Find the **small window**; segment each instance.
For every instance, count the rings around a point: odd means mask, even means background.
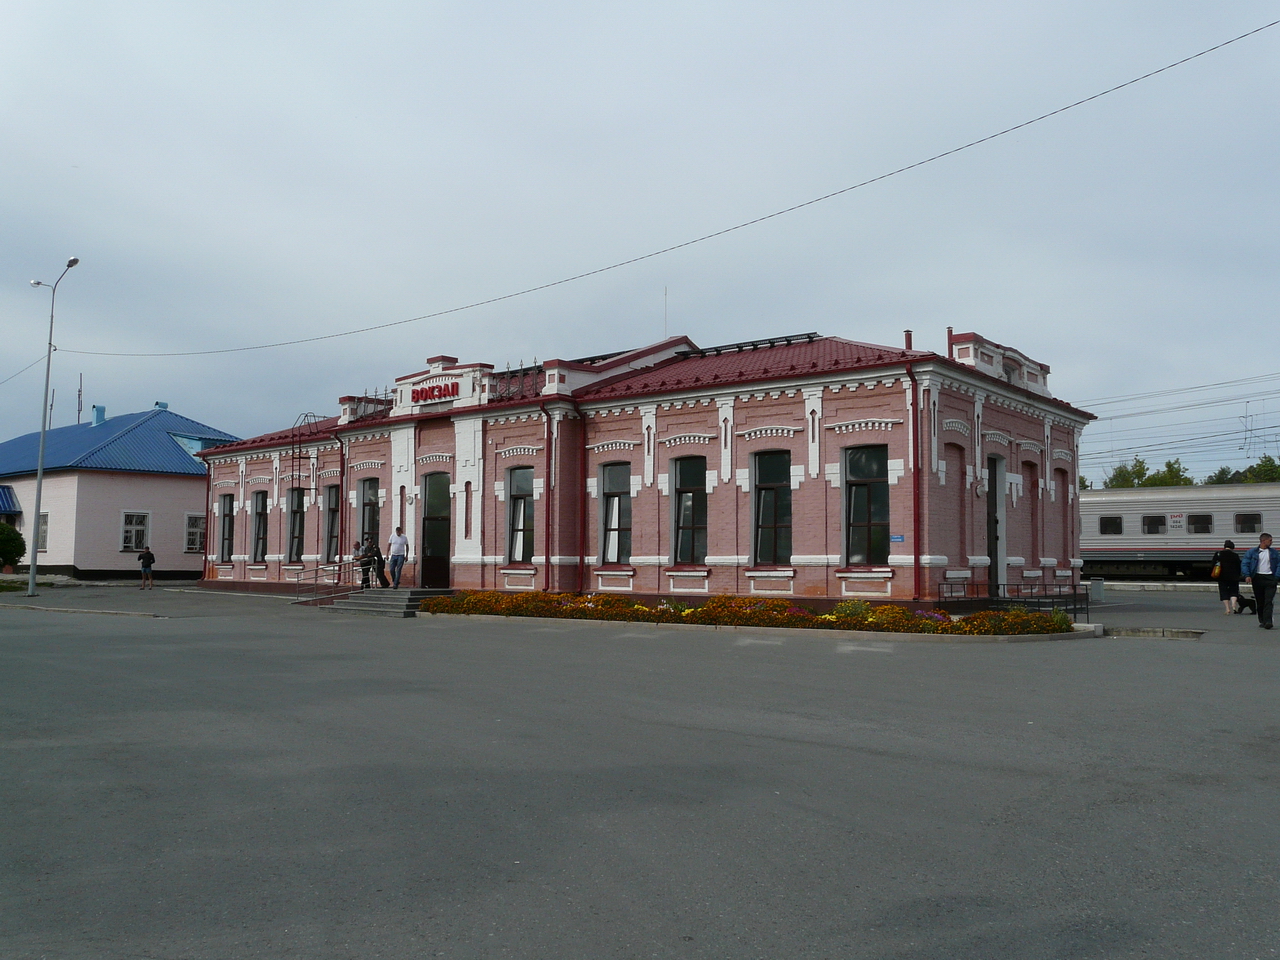
[[[186,521],[185,553],[204,553],[206,542],[206,517],[202,515],[187,515]]]
[[[233,494],[223,494],[220,499],[220,518],[221,530],[219,558],[221,563],[231,563],[234,552],[234,531],[235,523],[234,510],[235,510]]]
[[[1165,534],[1167,530],[1167,518],[1163,515],[1144,515],[1142,518],[1142,529],[1144,534],[1152,535],[1155,534]]]
[[[530,467],[512,468],[508,474],[509,496],[509,517],[508,562],[531,564],[534,554],[535,533],[534,510],[534,470]]]
[[[1213,534],[1213,516],[1210,514],[1189,514],[1187,517],[1187,528],[1189,533],[1194,534]]]
[[[253,540],[252,563],[265,563],[268,546],[268,522],[267,491],[256,491],[253,495]]]
[[[675,477],[675,512],[674,563],[679,564],[701,564],[705,562],[707,547],[707,518],[706,459],[702,457],[680,458],[673,462]]]
[[[1235,514],[1234,529],[1237,534],[1258,534],[1262,532],[1262,518],[1261,514]]]
[[[1123,535],[1123,518],[1120,516],[1101,516],[1099,519],[1099,531],[1100,535]]]
[[[143,551],[147,545],[147,539],[148,515],[144,513],[124,513],[122,551]]]
[[[602,469],[603,517],[603,542],[602,561],[606,564],[625,564],[630,562],[631,538],[631,524],[630,463],[605,465]]]

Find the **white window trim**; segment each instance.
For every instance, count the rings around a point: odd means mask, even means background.
[[[140,553],[144,549],[149,546],[153,530],[151,519],[152,515],[150,511],[139,509],[127,509],[120,512],[120,528],[119,548],[120,552]],[[145,517],[143,549],[125,546],[126,516],[140,516]]]
[[[203,554],[207,552],[206,550],[208,542],[208,519],[207,514],[196,512],[186,512],[184,515],[183,538],[184,545],[183,554]],[[204,535],[204,540],[199,549],[192,549],[189,544],[188,537],[190,530],[190,520],[193,516],[205,520]]]

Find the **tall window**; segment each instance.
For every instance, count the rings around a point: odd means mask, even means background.
[[[143,551],[147,545],[148,524],[149,516],[144,513],[125,513],[123,519],[122,551]]]
[[[631,518],[630,463],[605,465],[602,469],[603,521],[603,541],[602,562],[608,564],[625,564],[630,562],[631,546]]]
[[[48,550],[49,513],[45,512],[40,514],[37,526],[37,552]]]
[[[707,545],[706,459],[702,457],[679,458],[673,462],[675,481],[675,513],[674,562],[678,564],[701,564],[705,562]]]
[[[531,563],[534,552],[534,528],[533,467],[512,468],[508,473],[509,487],[509,527],[508,560],[514,563]]]
[[[206,515],[186,515],[186,524],[185,553],[204,553],[206,545]]]
[[[882,565],[888,562],[890,537],[889,516],[888,445],[869,445],[847,449],[845,455],[846,494],[845,501],[846,529],[846,564],[851,565]]]
[[[326,540],[325,563],[334,563],[339,559],[340,547],[340,489],[338,485],[331,485],[326,487],[325,495],[326,513]]]
[[[785,565],[790,563],[792,534],[791,521],[790,453],[785,451],[756,454],[755,515],[756,528],[755,545],[755,563],[763,565]]]
[[[253,496],[253,539],[252,562],[257,563],[265,562],[267,550],[268,532],[267,491],[256,491]]]
[[[234,494],[225,494],[220,497],[220,545],[219,558],[220,562],[227,563],[231,562],[234,552],[234,529],[235,525],[234,508]]]
[[[302,561],[305,521],[305,489],[296,487],[289,490],[289,537],[287,558],[289,563],[297,564]]]
[[[380,525],[380,514],[378,498],[378,478],[368,478],[361,481],[362,499],[362,514],[361,539],[371,535],[375,543],[381,542]]]

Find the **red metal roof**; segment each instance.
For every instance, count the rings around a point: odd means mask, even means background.
[[[594,400],[694,389],[716,384],[730,385],[892,365],[937,356],[927,351],[912,351],[830,337],[819,337],[805,342],[771,345],[759,344],[742,348],[716,348],[700,351],[585,387],[575,393],[575,399]]]

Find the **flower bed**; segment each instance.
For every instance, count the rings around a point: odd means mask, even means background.
[[[916,612],[892,605],[873,606],[862,601],[842,601],[828,614],[818,614],[787,599],[714,595],[696,607],[669,600],[651,608],[624,596],[613,594],[504,593],[495,591],[480,591],[423,599],[420,608],[424,613],[490,615],[612,621],[822,629],[971,636],[1057,634],[1073,632],[1073,624],[1065,612],[1038,613],[1020,609],[983,611],[956,619],[942,611]]]

